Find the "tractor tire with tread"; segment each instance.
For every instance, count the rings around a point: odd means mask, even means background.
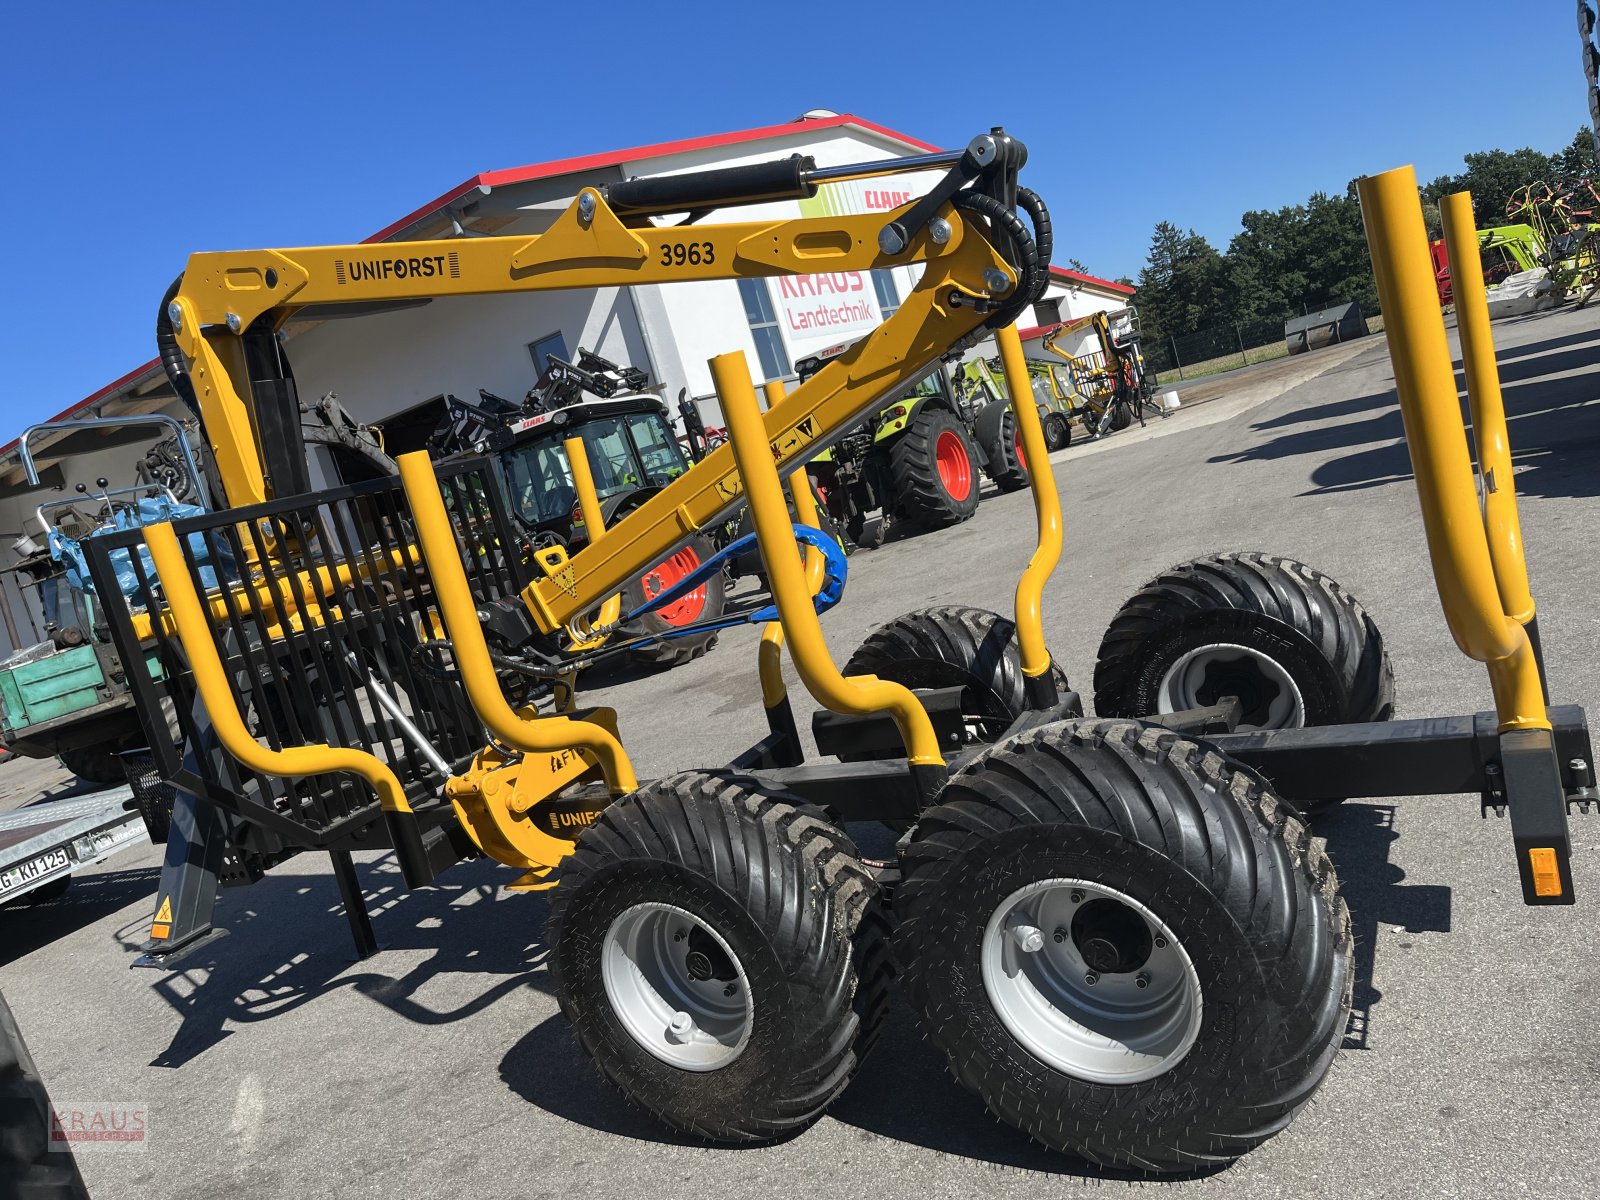
[[[56,756],[63,766],[81,780],[93,783],[110,784],[123,782],[126,777],[120,754],[122,750],[131,748],[140,743],[137,735],[127,735],[117,741],[59,750]]]
[[[629,652],[634,661],[650,666],[671,667],[700,658],[717,644],[718,632],[712,631],[681,637],[669,637],[634,648]],[[725,608],[726,572],[716,572],[704,582],[704,604],[692,620],[704,620],[719,616]],[[621,636],[630,638],[669,633],[677,626],[657,609],[628,623],[622,628]],[[646,602],[645,577],[649,575],[647,571],[629,581],[622,590],[622,612],[632,611]],[[692,536],[679,553],[692,552],[697,563],[704,563],[717,552],[709,537]]]
[[[1136,718],[1240,694],[1246,727],[1274,727],[1384,721],[1394,712],[1394,675],[1378,629],[1361,604],[1332,578],[1298,561],[1254,552],[1215,554],[1175,566],[1149,582],[1120,608],[1101,641],[1094,675],[1095,709],[1100,716]],[[1203,668],[1203,675],[1185,675],[1185,660]]]
[[[946,409],[923,407],[889,448],[895,510],[905,519],[928,529],[941,529],[961,523],[971,517],[980,503],[976,446],[964,424]],[[939,461],[939,446],[945,445],[954,457],[965,456],[964,468],[957,462],[951,473],[951,483],[947,483]]]
[[[1070,446],[1072,437],[1071,424],[1068,418],[1059,413],[1052,413],[1043,419],[1043,430],[1047,448],[1051,453]]]
[[[877,883],[862,865],[848,836],[827,821],[822,811],[786,794],[761,791],[749,777],[726,773],[688,772],[654,782],[608,806],[580,837],[575,851],[562,863],[546,932],[559,1003],[603,1075],[628,1097],[680,1132],[722,1142],[765,1142],[809,1126],[842,1091],[875,1038],[886,1007],[890,969],[886,920],[877,911]],[[749,1001],[738,1049],[712,1067],[684,1069],[631,1033],[605,978],[603,963],[620,941],[612,935],[642,906],[671,906],[715,933],[744,979]]]
[[[960,1082],[980,1096],[993,1114],[1046,1145],[1112,1167],[1147,1173],[1197,1173],[1224,1166],[1285,1128],[1323,1080],[1344,1036],[1353,980],[1351,921],[1321,840],[1252,773],[1203,743],[1139,722],[1072,720],[1025,732],[994,746],[953,776],[938,805],[925,812],[904,855],[905,876],[896,893],[897,943],[908,999]],[[1044,931],[995,923],[1046,896],[1073,913],[1085,894],[1076,887],[1117,894],[1143,907],[1145,966],[1119,961],[1114,973],[1080,980],[1099,987],[1075,994],[1069,956],[1079,942],[1042,910],[1022,915]],[[1137,1028],[1103,1021],[1104,1050],[1086,1040],[1082,1058],[1050,1064],[1074,1035],[1039,1038],[1017,1008],[996,1008],[1017,994],[1017,977],[1044,981],[1035,996],[1094,996],[1067,1017],[1093,1022],[1100,995],[1184,997],[1183,1020]],[[1175,1027],[1185,1036],[1162,1043],[1152,1071],[1116,1073],[1137,1037],[1170,1038]],[[998,973],[1008,934],[1034,936]],[[1150,993],[1127,990],[1128,972],[1143,969]]]
[[[1028,486],[1029,478],[1024,456],[1019,443],[1016,419],[1008,401],[994,400],[978,411],[972,420],[969,429],[973,441],[982,446],[986,461],[984,471],[1001,492],[1012,492]]]
[[[948,604],[901,615],[872,631],[849,659],[844,669],[845,676],[868,674],[915,689],[934,689],[960,686],[964,689],[962,710],[979,741],[996,741],[1028,706],[1014,622],[988,610]],[[1058,694],[1070,689],[1066,674],[1053,659],[1051,669]]]

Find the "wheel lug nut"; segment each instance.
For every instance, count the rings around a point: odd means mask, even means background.
[[[669,1023],[669,1034],[678,1039],[686,1039],[694,1028],[692,1018],[685,1012],[679,1011],[674,1014]]]
[[[1167,939],[1160,936],[1155,936],[1153,944],[1156,949],[1164,949],[1168,944]]]
[[[1011,936],[1021,950],[1027,953],[1037,953],[1043,946],[1043,934],[1039,928],[1029,925],[1019,925],[1012,928]]]
[[[687,936],[684,930],[680,929],[674,933],[673,938],[674,941],[682,941]]]
[[[1099,975],[1093,972],[1089,972],[1084,977],[1084,981],[1086,985],[1092,986],[1098,983],[1099,979]]]
[[[1069,935],[1067,929],[1059,927],[1054,931],[1053,940],[1058,944],[1064,943],[1067,939]]]
[[[1150,982],[1150,975],[1145,972],[1141,972],[1135,976],[1135,983],[1137,988],[1144,989],[1148,987]]]
[[[1072,903],[1082,903],[1085,893],[1080,889],[1073,889],[1070,894],[1070,899]]]
[[[731,997],[737,992],[737,986],[732,983],[728,983],[723,990],[724,997]]]

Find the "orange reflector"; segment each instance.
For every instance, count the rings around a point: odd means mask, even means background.
[[[1528,853],[1534,884],[1534,893],[1539,896],[1560,896],[1563,892],[1556,852],[1552,847],[1535,847],[1529,849]]]
[[[153,940],[164,940],[170,938],[170,926],[166,924],[152,924],[150,931],[150,938]]]

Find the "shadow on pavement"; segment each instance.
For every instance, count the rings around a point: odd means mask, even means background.
[[[66,893],[53,900],[34,901],[27,897],[0,906],[0,967],[15,962],[57,939],[84,928],[140,899],[153,897],[159,880],[160,868],[149,867],[129,870],[76,873]]]
[[[1347,1050],[1366,1050],[1373,1007],[1382,1001],[1382,992],[1374,984],[1380,924],[1403,927],[1407,933],[1450,933],[1452,924],[1451,908],[1452,890],[1448,886],[1404,883],[1405,871],[1389,861],[1390,847],[1399,835],[1394,831],[1395,805],[1351,802],[1318,815],[1312,828],[1318,836],[1324,837],[1339,878],[1341,892],[1350,910],[1354,943],[1355,974],[1351,1013],[1343,1048]],[[1402,935],[1387,944],[1403,949],[1411,945]]]
[[[336,990],[350,988],[419,1025],[447,1024],[476,1014],[524,986],[548,991],[540,941],[547,905],[542,897],[501,891],[505,870],[485,860],[462,864],[431,887],[407,891],[391,859],[358,865],[381,953],[358,963],[332,875],[299,875],[280,869],[249,888],[221,892],[216,923],[230,934],[165,973],[151,971],[154,988],[182,1018],[169,1045],[151,1065],[180,1068],[229,1035],[234,1027],[271,1019]],[[421,994],[430,983],[448,975],[477,975],[483,982],[469,1001],[452,1008],[434,1008]],[[149,922],[144,914],[121,934],[126,950],[135,951]],[[396,976],[393,951],[423,951],[427,957]]]
[[[828,1117],[853,1128],[863,1143],[885,1138],[1003,1167],[1090,1179],[1144,1179],[1142,1174],[1112,1171],[1040,1147],[1022,1133],[1000,1123],[949,1075],[939,1054],[921,1038],[912,1013],[896,999],[888,1015],[878,1044],[847,1091],[828,1111]],[[678,1135],[626,1099],[604,1079],[579,1046],[566,1018],[556,1015],[535,1027],[508,1051],[501,1063],[501,1078],[513,1092],[540,1109],[587,1128],[638,1141],[703,1147],[706,1143]],[[739,1153],[755,1147],[706,1147],[712,1153]]]
[[[1551,353],[1548,346],[1537,355],[1521,354],[1500,369],[1518,492],[1525,495],[1582,497],[1600,494],[1600,405],[1590,404],[1600,396],[1600,345]],[[1256,445],[1210,458],[1212,463],[1246,463],[1349,450],[1345,455],[1328,458],[1311,472],[1308,496],[1358,490],[1413,478],[1395,393],[1389,390],[1291,411],[1251,426],[1253,431],[1283,430]],[[1579,373],[1553,379],[1545,376],[1570,370]],[[1600,340],[1600,333],[1580,335],[1588,341]],[[1575,338],[1553,338],[1551,344],[1567,343]],[[1363,419],[1319,424],[1364,415]],[[1464,377],[1457,375],[1458,388],[1464,388]]]

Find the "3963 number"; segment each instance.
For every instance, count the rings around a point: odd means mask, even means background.
[[[691,243],[664,243],[661,248],[660,264],[666,266],[700,265],[715,263],[714,245],[709,242]]]

